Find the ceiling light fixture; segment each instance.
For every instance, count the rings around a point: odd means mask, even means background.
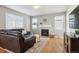
[[[41,6],[36,6],[38,5],[32,7],[35,9],[37,9]]]

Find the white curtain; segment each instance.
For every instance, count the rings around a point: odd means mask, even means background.
[[[24,25],[22,24],[24,23],[23,19],[24,21],[23,17],[12,14],[8,13],[6,13],[6,29],[13,29],[20,28],[24,28]]]

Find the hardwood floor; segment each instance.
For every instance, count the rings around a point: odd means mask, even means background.
[[[0,53],[8,53],[6,50],[0,47]]]
[[[44,47],[41,52],[44,53],[65,53],[64,44],[64,39],[59,37],[54,37],[56,38],[49,38],[47,43]]]

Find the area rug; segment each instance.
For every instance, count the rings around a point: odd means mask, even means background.
[[[41,53],[42,48],[44,47],[47,42],[48,38],[40,38],[40,41],[36,43],[35,43],[33,47],[26,51],[26,53]]]

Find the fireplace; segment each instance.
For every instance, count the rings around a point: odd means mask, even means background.
[[[47,29],[41,29],[41,36],[49,36],[49,30]]]

